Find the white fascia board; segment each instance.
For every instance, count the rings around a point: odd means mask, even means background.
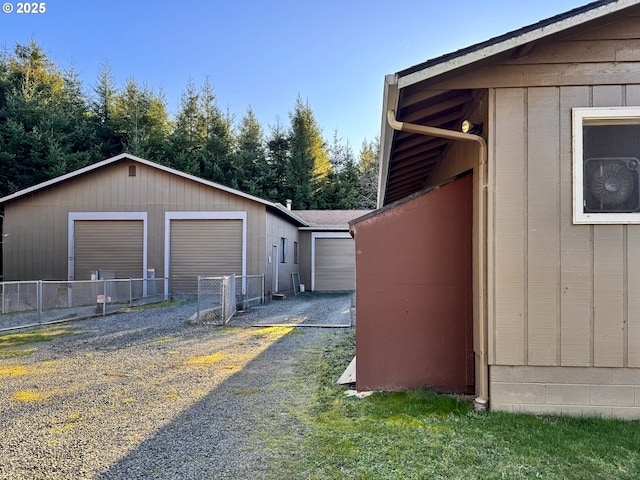
[[[620,0],[590,10],[581,14],[576,15],[519,35],[507,38],[503,41],[453,58],[445,62],[437,64],[409,74],[398,79],[398,88],[403,88],[474,63],[489,57],[500,54],[517,47],[563,31],[587,22],[624,9],[639,3],[639,0]]]
[[[385,79],[383,99],[382,118],[381,128],[380,163],[378,183],[378,188],[377,207],[380,208],[383,204],[386,191],[386,184],[389,166],[389,162],[393,140],[394,131],[389,124],[387,120],[387,111],[390,109],[397,110],[399,98],[398,80],[397,75],[387,75]]]

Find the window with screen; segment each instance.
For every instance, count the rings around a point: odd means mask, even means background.
[[[573,123],[574,223],[640,223],[640,107],[618,107],[616,108],[574,108],[573,113]]]

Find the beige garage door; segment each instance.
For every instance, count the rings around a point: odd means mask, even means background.
[[[144,235],[143,222],[139,220],[75,220],[74,225],[74,280],[89,280],[93,271],[99,270],[102,278],[143,278],[143,249]]]
[[[171,288],[174,293],[197,293],[197,276],[222,276],[231,274],[242,275],[242,220],[171,220],[170,232],[170,268]]]
[[[315,243],[315,276],[314,289],[317,291],[338,291],[355,290],[355,241],[351,238],[316,238]]]

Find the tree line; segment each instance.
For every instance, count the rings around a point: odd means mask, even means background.
[[[357,157],[349,144],[344,143],[336,130],[329,142],[325,139],[309,104],[298,96],[285,124],[278,121],[265,132],[249,106],[239,121],[218,106],[212,85],[207,80],[200,87],[189,82],[183,90],[177,114],[170,118],[164,94],[129,79],[119,88],[108,65],[103,65],[94,86],[86,90],[73,68],[62,69],[50,60],[38,44],[34,40],[26,45],[17,44],[12,51],[0,51],[0,197],[114,156],[126,152],[271,201],[283,203],[290,198],[295,209],[370,209],[376,206],[379,140],[364,141]]]

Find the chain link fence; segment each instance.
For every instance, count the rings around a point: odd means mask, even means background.
[[[244,310],[264,302],[264,275],[240,276],[231,275],[223,277],[198,277],[198,288],[196,322],[223,325],[227,324],[238,309]]]
[[[46,281],[0,282],[0,331],[16,329],[48,324],[111,313],[124,308],[162,301],[165,297],[164,288],[166,278],[156,279],[113,279],[78,281]]]

